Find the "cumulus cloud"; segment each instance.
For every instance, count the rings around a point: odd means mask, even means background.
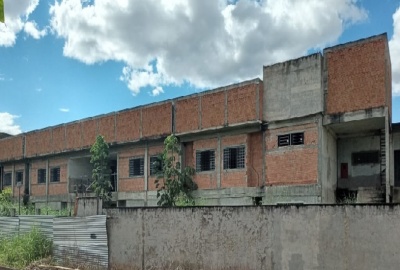
[[[15,43],[17,35],[20,31],[24,29],[29,16],[36,8],[40,0],[26,0],[22,1],[8,0],[4,0],[5,24],[0,23],[0,46],[4,46],[6,47],[13,46]],[[28,29],[30,27],[28,24]]]
[[[390,53],[391,57],[392,71],[392,76],[393,88],[392,90],[394,95],[400,95],[400,9],[399,7],[393,15],[393,35],[390,41],[389,42]]]
[[[15,119],[19,118],[19,116],[13,115],[7,112],[0,112],[0,132],[9,133],[7,134],[15,135],[21,133],[21,131],[20,126],[15,123]]]
[[[163,88],[159,86],[158,86],[152,90],[150,94],[152,96],[157,96],[164,92]]]
[[[64,112],[65,112],[65,113],[70,111],[70,109],[68,108],[59,108],[59,111]]]
[[[25,23],[24,28],[24,32],[26,33],[35,39],[39,39],[43,37],[47,34],[47,29],[45,28],[39,31],[37,27],[37,25],[35,21],[29,21]]]
[[[318,49],[335,42],[347,26],[365,20],[369,14],[358,5],[356,0],[263,0],[257,1],[241,0],[237,1],[215,0],[194,1],[190,0],[127,0],[121,1],[107,0],[84,3],[79,0],[61,0],[50,7],[52,33],[65,40],[63,51],[64,55],[89,64],[100,63],[106,61],[118,61],[125,64],[120,78],[134,94],[139,93],[140,89],[147,86],[156,89],[163,86],[188,83],[196,87],[212,87],[260,76],[262,72],[262,66],[300,56],[306,54],[309,49]]]

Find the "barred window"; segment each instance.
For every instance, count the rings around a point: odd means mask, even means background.
[[[215,170],[215,151],[213,150],[206,150],[204,151],[196,151],[196,171],[200,172],[201,171],[211,171]]]
[[[50,182],[60,182],[60,167],[55,167],[50,169]]]
[[[245,168],[245,146],[236,146],[238,147],[233,147],[225,148],[224,151],[224,157],[223,155],[224,161],[224,169],[230,169]]]
[[[22,184],[23,180],[23,171],[17,171],[16,174],[15,183],[21,182]]]
[[[162,161],[159,156],[151,156],[150,159],[150,175],[156,175],[158,173],[162,171],[163,167]]]
[[[294,133],[288,134],[278,135],[278,147],[282,147],[292,145],[303,145],[304,143],[304,132],[297,132],[299,133]]]
[[[12,182],[12,173],[10,172],[6,173],[4,175],[4,186],[11,186]]]
[[[46,181],[46,169],[38,169],[37,174],[37,180],[38,184],[45,183]]]
[[[379,151],[371,151],[367,152],[362,152],[352,153],[352,165],[359,165],[368,164],[379,163]]]
[[[137,176],[141,176],[144,175],[144,157],[139,157],[135,158],[131,158],[129,161],[129,177]]]

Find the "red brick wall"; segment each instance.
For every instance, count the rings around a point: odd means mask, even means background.
[[[33,196],[42,196],[46,195],[46,184],[44,183],[39,184],[38,181],[38,169],[46,169],[46,161],[34,161],[31,163],[30,174],[31,187],[31,191],[30,195]]]
[[[115,119],[116,119],[115,115],[108,115],[110,116],[106,116],[98,118],[98,134],[103,136],[104,137],[106,142],[108,143],[112,143],[116,141],[115,130]]]
[[[268,130],[266,136],[266,181],[267,185],[280,185],[303,184],[310,184],[317,183],[318,179],[318,127],[316,123],[301,125],[278,129]],[[278,149],[277,140],[277,135],[298,132],[304,131],[304,145],[280,147]]]
[[[172,134],[172,102],[167,102],[169,103],[165,103],[157,105],[146,107],[142,109],[142,137],[148,137],[168,135]]]
[[[118,113],[116,119],[116,140],[119,142],[135,141],[140,139],[141,111],[140,109],[136,109],[132,110],[129,110]]]
[[[21,136],[14,136],[16,137],[11,137],[0,140],[0,160],[6,160],[17,159],[22,158],[23,154],[23,137]]]
[[[19,189],[16,185],[16,174],[18,171],[22,171],[23,173],[23,180],[22,182],[23,184],[20,189],[21,197],[21,199],[23,195],[25,190],[25,173],[26,175],[25,168],[25,164],[21,163],[15,165],[15,169],[12,181],[14,185],[13,195],[15,196],[19,196]],[[12,172],[12,169],[11,170]]]
[[[145,147],[137,147],[130,149],[124,150],[119,153],[118,168],[118,174],[119,178],[118,187],[118,191],[122,192],[137,191],[144,191],[145,189],[144,177],[129,177],[129,159],[133,157],[144,157],[145,153]]]
[[[247,144],[248,134],[241,134],[243,135],[227,136],[222,138],[221,159],[221,188],[234,187],[244,187],[248,186],[247,169],[249,166],[248,160],[249,156],[249,149]],[[246,149],[245,164],[245,169],[234,169],[224,170],[223,165],[223,149],[230,146],[237,146],[240,145],[245,145]]]
[[[60,126],[52,129],[52,138],[53,152],[62,152],[65,148],[66,144],[65,135],[65,126]]]
[[[43,130],[26,134],[26,156],[28,157],[32,157],[34,156],[47,154],[51,152],[51,129],[45,129],[47,130]]]
[[[387,40],[385,36],[373,39],[330,49],[325,53],[328,75],[328,93],[326,101],[326,109],[328,114],[342,113],[388,105],[388,101],[386,101],[386,85],[385,81],[386,69],[385,56],[387,48]]]
[[[248,135],[248,164],[247,168],[248,182],[248,187],[257,187],[263,185],[264,182],[263,177],[263,147],[262,149],[263,141],[263,135],[261,131],[256,133],[252,133]]]
[[[82,138],[82,146],[85,147],[91,147],[95,141],[98,133],[97,132],[97,119],[91,119],[82,122],[83,135]]]
[[[67,138],[66,137],[67,145],[67,149],[77,149],[82,148],[82,124],[79,122],[71,124],[65,126],[66,130],[66,134]]]
[[[158,146],[153,146],[149,147],[148,152],[148,158],[147,162],[148,166],[147,170],[148,180],[148,190],[157,190],[156,187],[155,181],[157,178],[157,176],[151,176],[150,173],[150,169],[151,165],[150,162],[150,158],[151,156],[155,156],[161,154],[164,148],[164,147],[162,144]]]
[[[68,190],[67,188],[68,184],[68,177],[67,179],[68,171],[67,173],[68,167],[68,159],[66,158],[60,158],[58,159],[50,159],[49,162],[49,169],[56,167],[60,167],[60,182],[51,182],[50,179],[50,171],[48,171],[49,177],[49,195],[56,195],[67,194]]]
[[[207,139],[194,141],[193,144],[192,156],[193,164],[193,168],[195,168],[196,152],[198,150],[208,150],[215,149],[215,171],[196,172],[193,178],[194,182],[198,185],[198,189],[213,189],[217,188],[217,169],[219,165],[219,161],[217,158],[218,154],[217,151],[218,141],[217,138]]]
[[[191,131],[198,130],[200,129],[199,114],[199,109],[200,99],[198,95],[194,97],[186,98],[185,99],[177,100],[175,104],[175,129],[177,133],[181,133]]]
[[[193,168],[195,167],[195,159],[193,146],[193,142],[186,142],[184,147],[185,155],[184,153],[185,159],[184,165],[186,166],[189,166]]]
[[[201,96],[201,128],[206,129],[212,127],[216,127],[225,125],[225,92],[221,91]]]
[[[261,80],[258,86],[259,96],[259,119],[265,121],[263,120],[267,121],[263,118],[264,107],[263,105],[264,103],[264,88],[263,83]]]
[[[257,84],[251,84],[233,89],[227,91],[228,104],[228,124],[231,124],[245,122],[253,120],[257,120],[258,116],[257,113],[257,93],[259,89]]]

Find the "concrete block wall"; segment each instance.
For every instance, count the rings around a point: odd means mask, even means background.
[[[388,50],[387,35],[383,34],[362,40],[324,49],[325,67],[327,79],[326,114],[335,114],[386,106],[391,106],[390,60]]]
[[[266,158],[265,162],[266,174],[266,185],[287,185],[310,184],[316,184],[318,181],[318,137],[319,132],[317,123],[307,123],[309,124],[294,125],[273,129],[266,130]],[[304,132],[304,145],[278,147],[278,135],[292,133],[296,133],[297,132]]]

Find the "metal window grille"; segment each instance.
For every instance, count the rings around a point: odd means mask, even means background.
[[[22,183],[23,181],[23,171],[17,171],[16,174],[15,182],[17,183],[20,182]]]
[[[12,174],[11,172],[9,173],[5,173],[4,176],[4,186],[10,186],[12,183]]]
[[[243,146],[240,146],[236,147],[224,148],[224,169],[230,169],[245,168],[245,147]]]
[[[210,171],[215,170],[215,151],[213,150],[206,150],[204,151],[196,151],[196,171]]]
[[[150,159],[150,175],[155,175],[160,172],[162,171],[162,161],[159,156],[151,156]]]
[[[278,135],[278,147],[287,146],[291,145],[290,144],[290,134],[286,134],[284,135]]]
[[[379,163],[379,151],[371,151],[367,152],[362,152],[352,153],[352,165],[357,165],[368,164]]]
[[[60,167],[54,167],[56,168],[51,168],[50,171],[50,181],[53,182],[60,182]]]
[[[291,136],[291,145],[300,145],[304,144],[304,133],[292,133]]]
[[[45,183],[46,181],[46,169],[38,169],[37,176],[38,178],[37,179],[38,183]]]
[[[129,175],[130,177],[135,176],[140,176],[144,175],[144,157],[140,157],[138,158],[133,158],[129,160]]]

